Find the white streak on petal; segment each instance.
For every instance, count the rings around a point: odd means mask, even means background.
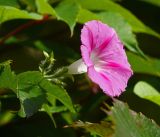
[[[76,61],[69,66],[68,67],[68,73],[71,74],[77,74],[86,73],[87,71],[87,67],[84,63],[82,59],[80,59]]]

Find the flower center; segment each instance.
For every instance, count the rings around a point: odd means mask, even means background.
[[[100,71],[102,70],[102,66],[104,63],[104,61],[100,60],[97,54],[93,51],[91,54],[90,60],[91,59],[92,60],[95,70],[99,72]]]

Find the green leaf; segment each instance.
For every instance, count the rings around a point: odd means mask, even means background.
[[[48,0],[36,0],[36,4],[38,12],[39,13],[44,14],[48,14],[53,16],[54,18],[56,15],[55,11],[52,7],[48,2]]]
[[[48,106],[47,108],[47,112],[45,108],[45,110],[51,117],[51,113],[54,113],[65,110],[64,109],[62,105],[62,108],[60,108],[54,103],[55,101],[55,99],[57,99],[65,105],[69,110],[73,112],[75,111],[73,107],[73,105],[69,96],[65,90],[61,88],[56,85],[54,85],[49,81],[44,78],[43,77],[41,73],[37,71],[29,71],[27,72],[22,73],[18,75],[17,76],[17,85],[16,89],[17,97],[19,98],[21,106],[21,108],[19,112],[19,115],[22,117],[28,117],[32,115],[43,108],[45,104],[47,104],[49,101],[52,105],[49,113],[48,110]],[[52,97],[52,101],[51,99]]]
[[[48,104],[44,104],[41,110],[42,111],[44,111],[48,114],[52,121],[55,127],[57,127],[55,120],[52,114],[55,113],[59,113],[65,111],[67,111],[68,110],[66,106],[49,106]]]
[[[18,79],[17,86],[17,96],[20,100],[21,108],[19,112],[19,115],[23,117],[28,117],[32,115],[40,109],[45,102],[46,104],[46,98],[45,91],[41,88],[39,84],[43,79],[43,77],[40,72],[34,71],[30,71],[22,73],[18,75],[17,76],[17,81]]]
[[[56,129],[57,126],[53,116],[52,117],[52,112],[50,111],[50,107],[46,104],[44,104],[43,107],[44,110],[48,115],[51,119]]]
[[[145,59],[137,55],[130,52],[127,52],[127,56],[132,68],[134,71],[134,72],[138,73],[147,74],[158,76],[160,77],[160,60],[148,57]]]
[[[114,28],[115,28],[115,29],[120,37],[120,38],[123,42],[124,44],[130,51],[140,53],[142,56],[143,54],[143,52],[139,49],[137,41],[134,34],[133,35],[132,30],[130,26],[126,21],[120,14],[112,12],[103,12],[99,14],[100,19],[105,23]]]
[[[57,16],[58,19],[63,21],[67,23],[69,25],[71,32],[71,36],[73,33],[73,31],[76,24],[78,14],[79,10],[79,6],[76,1],[72,0],[63,0],[55,9]]]
[[[155,103],[159,105],[160,105],[160,93],[153,87],[149,84],[143,81],[141,81],[137,83],[134,88],[134,93],[138,96],[144,99],[146,99]]]
[[[73,33],[74,27],[75,27],[78,14],[79,10],[79,6],[76,1],[70,0],[64,0],[57,5],[55,9],[49,4],[47,0],[37,0],[36,2],[37,8],[39,13],[43,14],[47,14],[51,15],[55,17],[57,17],[58,20],[61,20],[65,22],[69,25],[71,32],[71,36]]]
[[[3,6],[1,5],[6,6],[19,7],[18,0],[0,0],[0,5]]]
[[[6,66],[11,64],[12,62],[12,60],[8,60],[0,63],[0,67]]]
[[[99,122],[101,123],[94,123],[86,122],[78,121],[76,122],[69,126],[69,127],[78,128],[83,128],[87,131],[91,133],[93,135],[97,135],[103,137],[108,137],[112,136],[112,135],[114,131],[112,127],[111,123],[104,121]]]
[[[15,116],[16,115],[10,112],[11,111],[7,111],[5,112],[1,112],[0,117],[0,126],[3,126],[9,123]]]
[[[86,9],[93,10],[105,11],[103,10],[110,11],[120,13],[128,22],[131,25],[134,32],[138,32],[150,34],[155,36],[159,38],[160,38],[160,34],[159,34],[147,26],[143,23],[134,15],[128,10],[118,4],[117,4],[114,2],[110,0],[101,0],[101,2],[98,1],[100,0],[78,0],[82,7]]]
[[[140,0],[138,1],[143,1],[154,5],[160,7],[160,1],[158,0]]]
[[[55,97],[57,99],[67,107],[71,112],[75,112],[72,102],[69,95],[68,94],[65,89],[61,88],[58,86],[53,84],[47,80],[42,80],[44,81],[41,81],[40,85],[42,89],[46,91],[47,96],[50,96],[50,99],[52,96],[54,100]]]
[[[0,66],[0,88],[5,88],[10,89],[14,91],[16,88],[16,84],[15,83],[16,77],[14,73],[12,72],[9,64],[10,62],[9,61],[7,62],[1,63]]]
[[[82,23],[82,24],[88,21],[93,20],[100,20],[100,18],[94,13],[86,9],[80,8],[77,18],[77,22]]]
[[[21,108],[19,112],[19,115],[23,117],[27,117],[32,115],[36,112],[41,108],[42,104],[46,102],[46,99],[45,92],[40,88],[39,83],[43,78],[43,77],[40,72],[34,71],[30,72],[32,71],[22,73],[16,76],[14,74],[11,70],[9,65],[5,65],[7,66],[0,66],[0,87],[3,88],[8,88],[13,90],[17,95],[20,101]]]
[[[115,131],[115,137],[159,137],[160,135],[160,128],[154,121],[149,119],[142,114],[137,114],[137,113],[130,110],[129,109],[127,105],[120,101],[116,100],[115,99],[114,106],[112,109],[112,112],[113,118],[115,121],[116,128]]]
[[[0,24],[6,21],[14,19],[34,19],[38,20],[42,19],[42,16],[38,14],[34,13],[30,13],[24,10],[21,10],[13,7],[7,6],[0,6]]]
[[[35,11],[36,5],[35,4],[35,0],[20,0],[21,3],[26,5],[27,6],[27,10],[31,11]]]
[[[51,107],[47,105],[47,106],[46,106],[46,103],[45,106],[40,110],[43,111],[46,110],[45,108],[47,108],[47,110],[49,113],[59,113],[59,112],[67,111],[68,109],[66,106],[51,106]],[[44,108],[44,107],[46,107]]]

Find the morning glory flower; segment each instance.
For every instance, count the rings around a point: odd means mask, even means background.
[[[99,85],[99,86],[103,91],[105,93],[109,96],[113,97],[115,96],[119,96],[125,89],[127,85],[127,83],[129,79],[133,73],[129,63],[128,62],[123,45],[119,38],[114,29],[99,21],[94,20],[86,23],[84,25],[81,31],[81,40],[82,44],[80,48],[81,48],[81,52],[82,58],[72,64],[68,67],[69,71],[69,73],[74,74],[79,74],[88,72],[87,73],[89,78],[95,83]]]

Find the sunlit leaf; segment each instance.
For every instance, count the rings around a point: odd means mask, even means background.
[[[94,13],[86,9],[80,8],[79,13],[77,19],[78,22],[80,23],[84,23],[91,20],[99,20],[100,18]]]
[[[46,111],[46,110],[45,108],[44,110],[44,107],[47,108],[47,110],[49,113],[57,113],[65,111],[66,111],[69,109],[65,106],[50,106],[52,107],[48,106],[45,105],[41,110],[42,111]]]
[[[16,19],[34,19],[38,20],[42,19],[42,16],[38,14],[34,13],[30,13],[24,10],[21,10],[13,7],[7,6],[0,6],[0,23],[2,23],[9,20]]]
[[[160,93],[153,87],[149,84],[143,81],[141,81],[137,83],[134,88],[134,93],[138,96],[144,99],[146,99],[155,103],[159,105],[160,105]]]
[[[2,126],[9,123],[15,116],[16,115],[8,111],[1,113],[0,116],[0,126]]]
[[[56,15],[54,8],[52,8],[52,7],[48,2],[48,0],[36,0],[36,2],[38,13],[45,14],[47,14],[51,15],[55,17]]]
[[[75,110],[74,110],[72,102],[68,94],[65,89],[61,88],[58,86],[51,83],[47,80],[43,80],[40,84],[41,88],[45,91],[46,91],[47,96],[53,97],[53,99],[55,98],[57,99],[65,105],[71,112],[75,112]]]
[[[79,10],[79,5],[77,4],[78,3],[72,0],[65,0],[61,2],[55,9],[57,16],[58,19],[63,21],[67,23],[69,25],[71,32],[71,36],[73,33],[73,31],[76,24],[78,14]]]

